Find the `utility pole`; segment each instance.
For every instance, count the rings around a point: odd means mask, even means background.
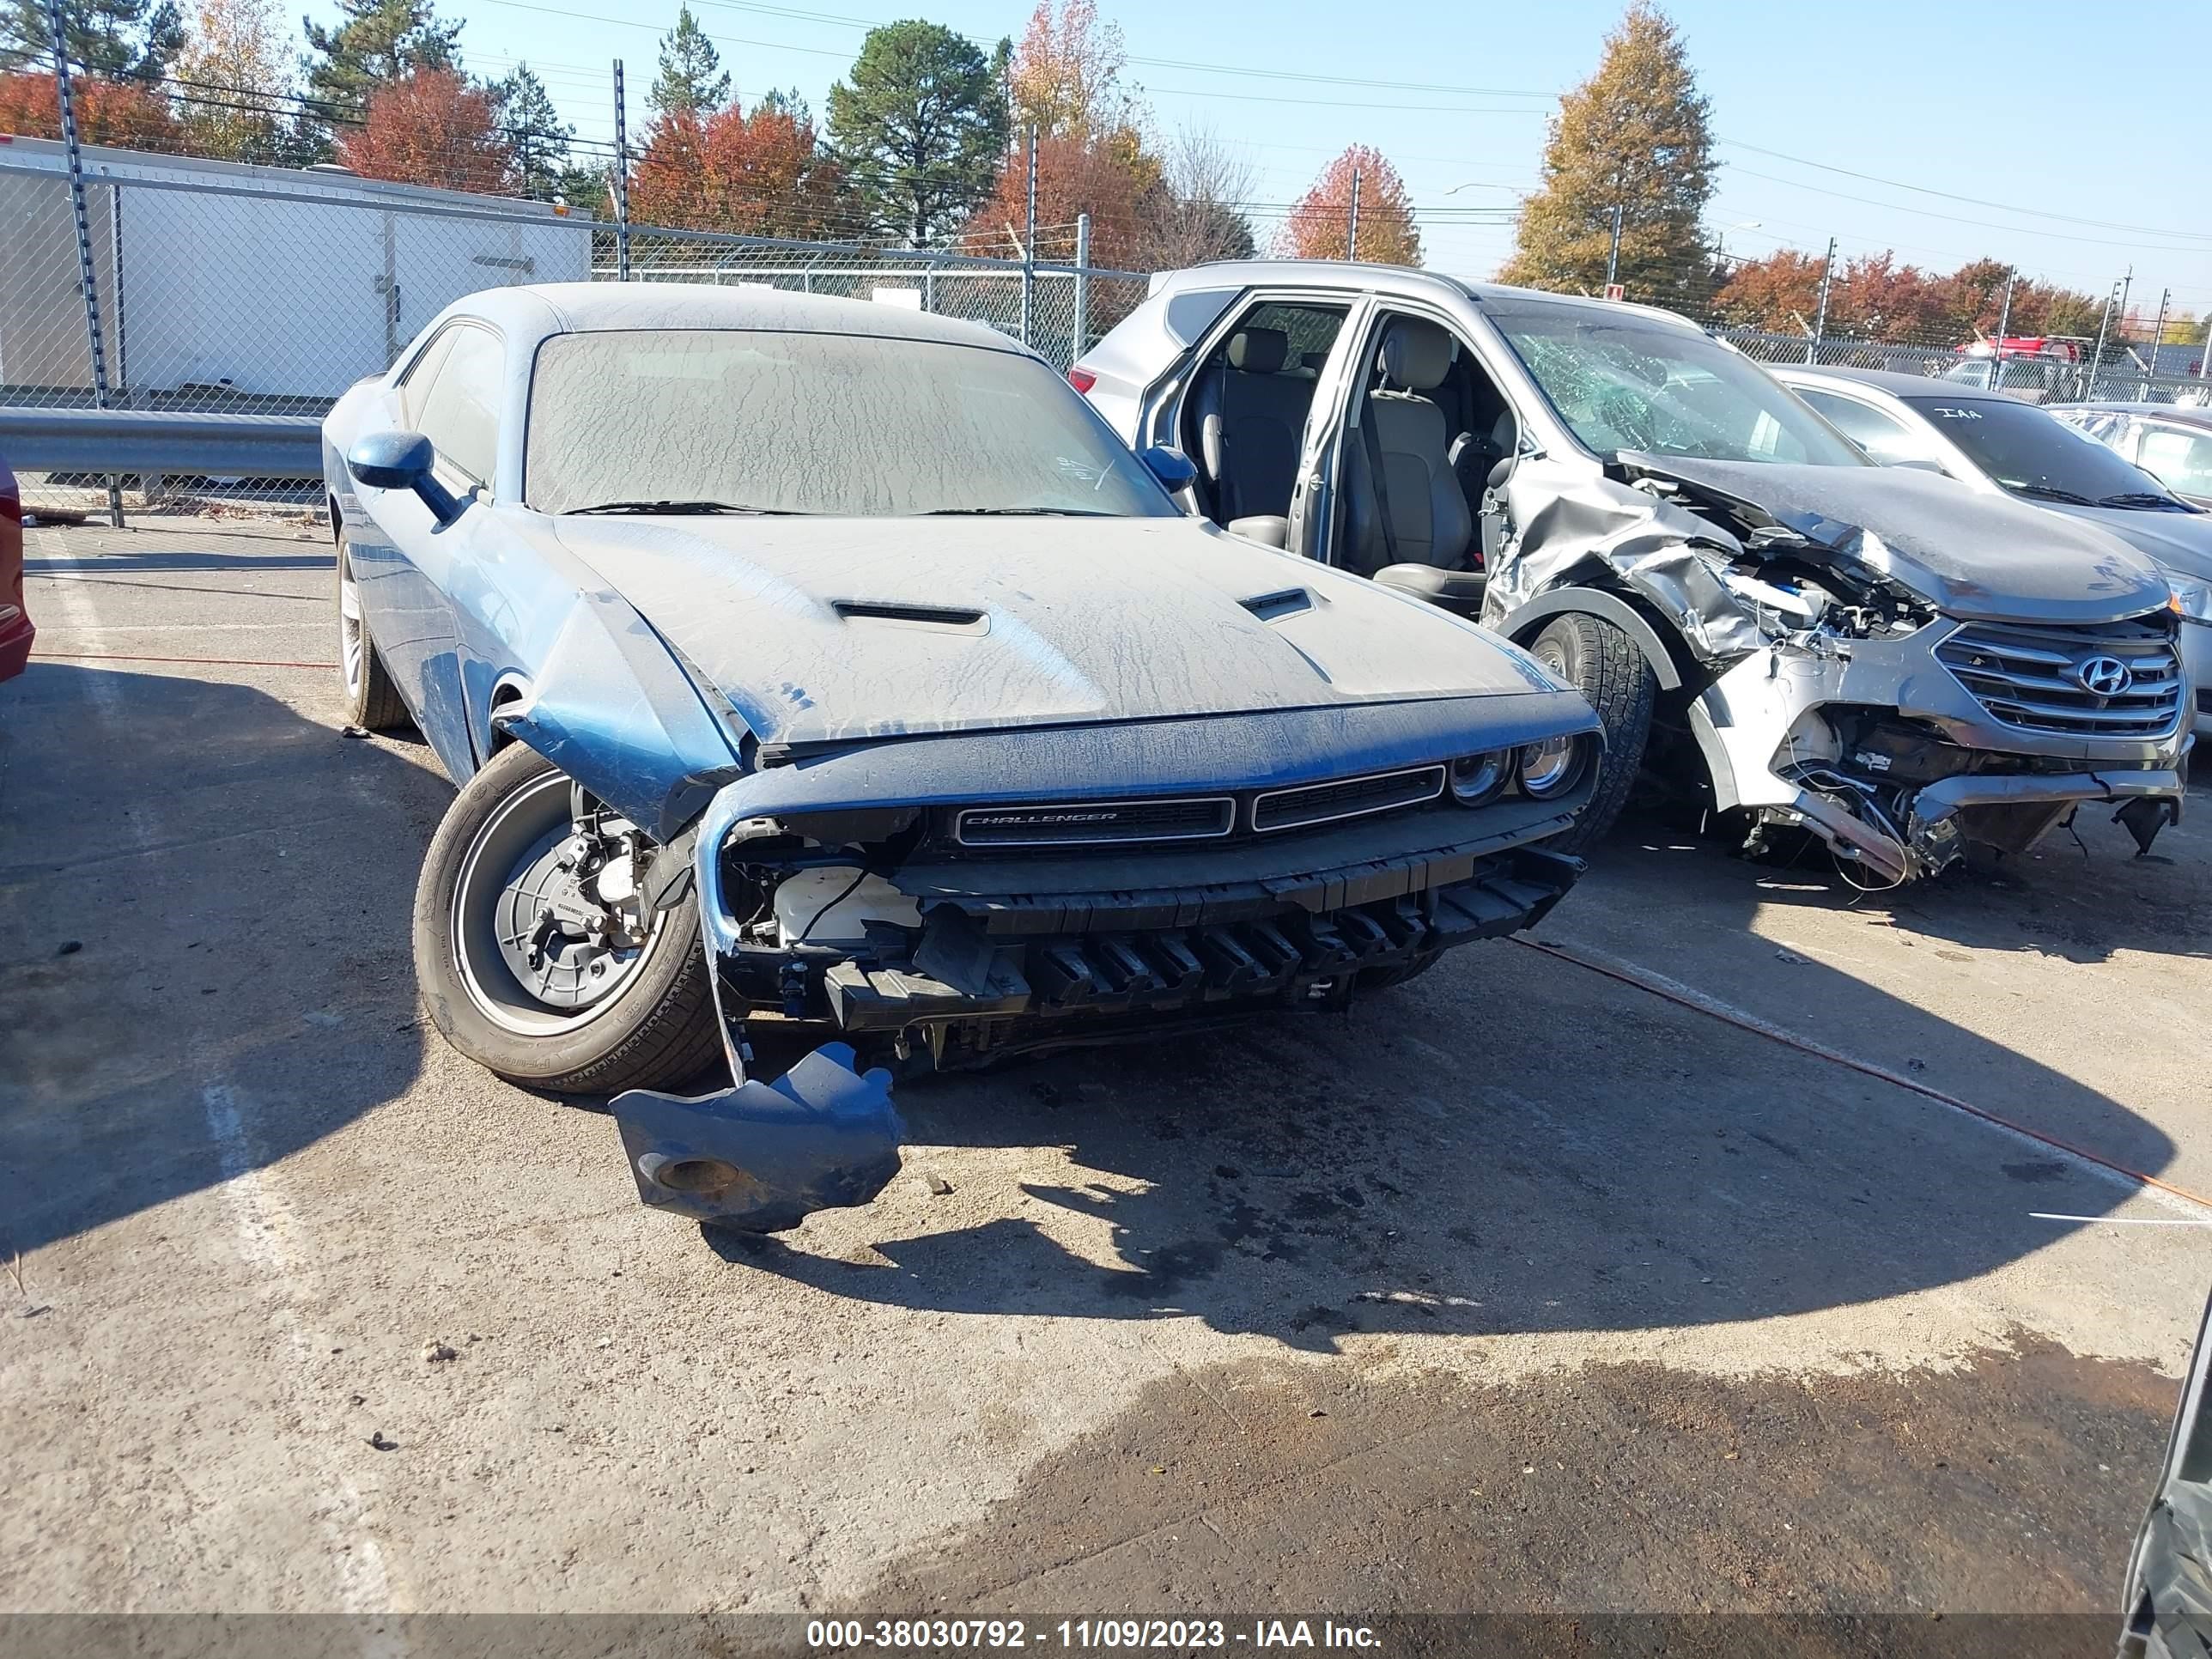
[[[2205,343],[2200,350],[2199,360],[2197,368],[2197,377],[2202,383],[2207,377],[2208,361],[2212,361],[2212,319],[2208,319]]]
[[[1832,288],[1832,269],[1837,245],[1836,238],[1831,237],[1824,259],[1814,330],[1807,349],[1806,363],[1809,366],[1816,363],[1818,351],[1823,338]]]
[[[1996,341],[1991,383],[1992,389],[2000,389],[2004,360],[2004,343],[2008,335],[2008,320],[2017,271],[2008,268]]]
[[[2171,291],[2169,287],[2162,291],[2156,322],[2154,328],[2149,349],[2148,375],[2154,378],[2158,371],[2158,356],[2163,339],[2163,331],[2169,303]],[[2148,398],[2149,389],[2148,379],[2140,385],[2138,397]]]
[[[612,183],[615,210],[617,279],[627,283],[630,276],[629,222],[627,188],[628,155],[627,151],[624,93],[624,66],[622,59],[612,60],[616,156]]]
[[[1347,260],[1356,262],[1358,258],[1358,241],[1361,180],[1361,170],[1354,168],[1351,184],[1347,246]]]
[[[2100,313],[2100,325],[2082,396],[2086,399],[2094,399],[2096,394],[2096,384],[2106,340],[2111,321],[2114,301],[2122,291],[2122,283],[2115,283]]]
[[[1623,204],[1617,199],[1612,210],[1610,240],[1605,285],[1609,289],[1617,283],[1619,255],[1622,232],[1624,212]]]
[[[81,291],[86,313],[90,368],[95,407],[105,411],[111,404],[85,192],[82,161],[64,26],[59,0],[47,0],[46,9],[79,259]],[[118,477],[112,473],[106,478],[110,523],[116,528],[124,527],[124,519]]]
[[[1088,211],[1079,213],[1077,220],[1076,273],[1074,277],[1073,331],[1070,362],[1080,356],[1086,344],[1086,329],[1089,300],[1091,231],[1092,221]]]
[[[1033,123],[1028,128],[1025,198],[1025,221],[1021,287],[1020,337],[1024,346],[1030,345],[1033,328],[1036,229],[1037,130]]]

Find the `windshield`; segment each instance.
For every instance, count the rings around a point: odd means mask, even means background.
[[[1607,459],[1624,450],[1734,461],[1868,465],[1857,450],[1754,365],[1704,334],[1623,312],[1522,300],[1485,302],[1480,309],[1498,326],[1577,440]]]
[[[1038,360],[1012,351],[938,342],[813,332],[725,330],[637,330],[567,334],[547,339],[534,366],[526,451],[527,501],[546,514],[665,503],[674,510],[737,510],[864,517],[991,512],[1172,517],[1179,510],[1161,486],[1068,385]]]
[[[2096,505],[2115,497],[2167,495],[2160,483],[2111,450],[2035,406],[2010,400],[1914,394],[1902,399],[1966,455],[1978,468],[2004,488],[2022,494]]]

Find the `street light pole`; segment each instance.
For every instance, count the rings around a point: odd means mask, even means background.
[[[1358,242],[1361,183],[1361,169],[1354,168],[1351,182],[1347,245],[1347,260],[1356,262],[1358,258]]]

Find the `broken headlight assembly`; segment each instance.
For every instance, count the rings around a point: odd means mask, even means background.
[[[2172,591],[2171,608],[2183,623],[2212,627],[2212,585],[2185,578],[2169,577]]]

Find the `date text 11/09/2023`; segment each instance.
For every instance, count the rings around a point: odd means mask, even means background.
[[[1187,1651],[1202,1649],[1327,1649],[1373,1650],[1381,1648],[1381,1636],[1369,1626],[1327,1620],[1285,1619],[1147,1619],[1132,1618],[1045,1620],[1011,1619],[849,1620],[810,1620],[805,1630],[808,1647],[826,1650],[987,1650],[1033,1648],[1077,1652],[1104,1650]]]

